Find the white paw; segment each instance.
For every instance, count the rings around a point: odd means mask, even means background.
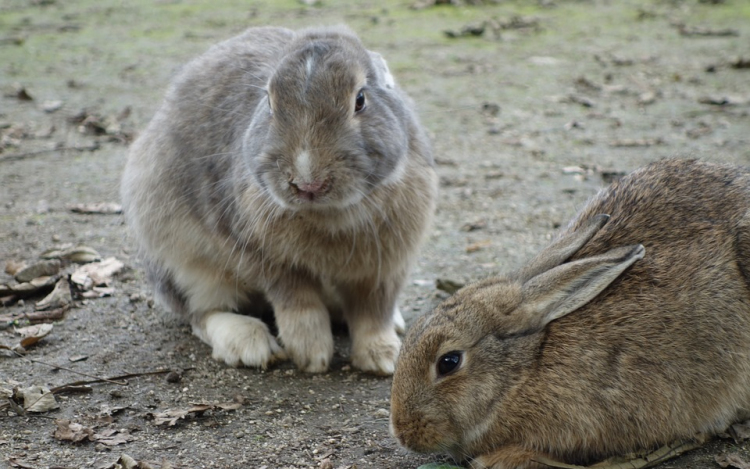
[[[398,306],[395,306],[393,314],[393,322],[395,330],[399,334],[404,334],[406,331],[406,324],[401,312]]]
[[[394,329],[390,328],[376,334],[359,336],[354,338],[353,342],[351,355],[352,365],[360,370],[381,375],[393,375],[401,344],[400,340]]]
[[[231,366],[236,366],[243,364],[247,366],[264,368],[277,361],[287,359],[284,351],[278,344],[264,323],[259,319],[232,313],[223,312],[212,314],[206,317],[203,323],[203,330],[196,330],[196,326],[193,331],[213,348],[212,357]]]
[[[279,328],[279,336],[286,352],[300,370],[310,373],[319,373],[327,371],[334,352],[334,344],[328,312],[324,309],[308,309],[300,311],[286,311],[281,314],[276,313],[277,324]]]

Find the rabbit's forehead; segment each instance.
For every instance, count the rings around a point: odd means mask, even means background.
[[[477,330],[473,319],[461,313],[455,314],[451,311],[438,310],[433,313],[423,317],[413,325],[405,341],[405,347],[419,349],[427,360],[432,360],[438,352],[450,350],[465,349],[477,340],[474,336],[478,333],[482,334],[482,330]]]
[[[305,95],[314,96],[321,92],[325,92],[341,90],[345,94],[350,93],[366,84],[368,72],[366,51],[358,51],[351,48],[335,47],[322,43],[317,42],[309,44],[302,48],[291,53],[284,57],[269,83],[269,91],[274,94],[285,96],[298,96]]]
[[[415,347],[419,346],[426,352],[432,354],[448,346],[468,346],[475,343],[483,336],[497,333],[513,322],[512,314],[522,302],[521,288],[518,284],[501,279],[496,279],[477,283],[461,290],[444,302],[431,314],[422,317],[413,325],[407,338]]]

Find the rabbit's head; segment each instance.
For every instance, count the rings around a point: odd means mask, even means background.
[[[477,448],[502,442],[494,432],[498,424],[512,427],[513,422],[499,422],[497,409],[512,405],[512,389],[522,384],[544,340],[544,330],[549,323],[578,309],[596,296],[634,262],[643,257],[645,251],[642,245],[620,247],[596,256],[569,262],[564,262],[585,244],[607,222],[608,216],[596,216],[582,228],[560,239],[544,250],[523,269],[509,276],[484,280],[461,289],[429,315],[421,317],[410,329],[403,344],[393,381],[391,404],[391,431],[403,446],[419,452],[445,451],[460,457],[472,456]]]
[[[244,139],[244,154],[253,155],[248,162],[252,174],[278,205],[291,210],[308,209],[344,208],[358,203],[379,185],[398,182],[403,172],[409,145],[412,118],[404,97],[396,86],[385,62],[379,54],[369,52],[351,32],[341,28],[309,31],[300,34],[290,45],[266,85],[267,98],[259,103]]]

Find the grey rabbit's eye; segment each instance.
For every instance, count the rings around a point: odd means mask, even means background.
[[[450,374],[458,369],[461,362],[462,357],[462,353],[458,351],[452,351],[443,355],[438,359],[437,363],[437,367],[438,377],[442,377]]]
[[[365,99],[365,95],[363,90],[360,90],[357,95],[355,101],[355,112],[359,112],[363,110],[365,107],[366,100]]]

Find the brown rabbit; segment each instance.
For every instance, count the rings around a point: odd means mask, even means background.
[[[437,182],[428,141],[407,95],[397,86],[381,55],[368,51],[351,31],[342,27],[295,31],[269,27],[255,28],[215,46],[189,64],[177,75],[159,111],[131,149],[122,183],[122,199],[129,224],[136,237],[161,303],[190,320],[194,333],[213,348],[213,357],[229,364],[265,367],[275,360],[291,357],[299,368],[311,372],[325,372],[334,353],[329,314],[340,309],[352,338],[351,363],[362,370],[385,374],[392,373],[401,343],[396,331],[404,322],[395,304],[434,212]],[[236,313],[261,310],[271,304],[281,345],[260,318]]]
[[[443,451],[470,461],[473,468],[537,468],[539,456],[569,463],[584,463],[639,450],[649,450],[679,440],[723,430],[750,407],[750,173],[744,168],[693,161],[670,160],[647,165],[601,191],[556,240],[518,272],[472,284],[455,293],[432,313],[417,320],[407,333],[393,380],[391,407],[391,431],[403,446],[419,452]]]

